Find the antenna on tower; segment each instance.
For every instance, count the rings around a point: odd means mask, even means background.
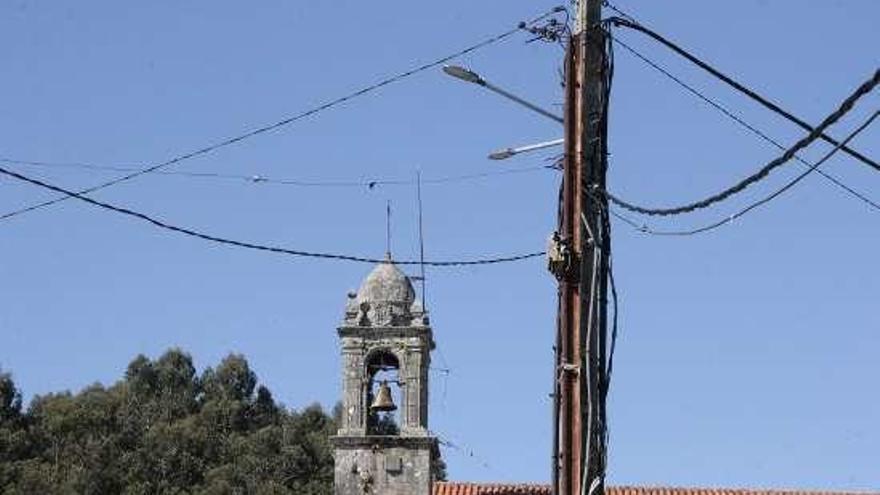
[[[416,180],[418,211],[419,248],[420,252],[419,263],[420,269],[421,291],[422,306],[423,310],[426,310],[426,295],[425,291],[426,287],[426,283],[424,257],[424,243],[423,222],[421,188],[421,175],[420,170],[416,170]]]
[[[392,259],[391,250],[391,201],[387,199],[386,204],[386,259],[390,261]]]

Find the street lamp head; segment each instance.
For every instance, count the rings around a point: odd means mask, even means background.
[[[485,80],[478,74],[466,68],[455,65],[446,65],[441,69],[447,74],[458,79],[471,83],[481,85],[485,85]]]
[[[564,144],[564,139],[557,139],[519,147],[509,147],[494,151],[487,157],[492,160],[504,160],[521,153],[530,152],[547,148]]]
[[[494,151],[488,155],[488,158],[492,160],[504,160],[509,158],[515,155],[517,151],[512,148],[506,148]]]

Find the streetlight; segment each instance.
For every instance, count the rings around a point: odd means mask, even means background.
[[[460,66],[452,65],[446,65],[442,69],[446,74],[466,82],[476,84],[500,95],[561,124],[564,122],[563,118],[550,112],[486,81],[483,77],[471,70]]]
[[[481,85],[485,85],[486,81],[482,79],[483,78],[473,71],[463,67],[455,65],[445,65],[442,69],[446,74],[467,82]]]
[[[512,148],[510,147],[494,151],[488,155],[488,158],[494,160],[504,160],[521,153],[533,151],[555,146],[561,145],[564,143],[564,139],[553,140],[529,145]]]

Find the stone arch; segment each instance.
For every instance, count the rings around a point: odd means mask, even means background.
[[[403,371],[404,361],[398,353],[386,346],[380,346],[370,350],[364,357],[363,366],[363,388],[362,393],[365,406],[364,411],[364,423],[367,435],[399,435],[401,424],[392,413],[376,413],[371,408],[375,395],[380,383],[385,382],[391,388],[394,401],[400,411],[404,411],[402,407],[406,400],[403,388]]]

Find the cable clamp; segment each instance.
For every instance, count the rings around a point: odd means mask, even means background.
[[[569,364],[563,364],[559,366],[559,370],[565,373],[574,374],[580,374],[580,366],[573,364],[567,363]]]

